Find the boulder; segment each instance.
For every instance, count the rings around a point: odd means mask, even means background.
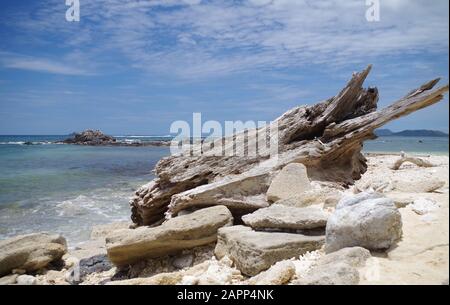
[[[282,261],[278,262],[268,269],[269,270],[264,271],[257,275],[249,279],[245,284],[252,285],[282,285],[288,283],[295,274],[295,268],[294,264],[290,261],[286,260],[287,261]]]
[[[278,204],[274,204],[269,207],[260,209],[251,214],[244,215],[242,219],[245,224],[255,229],[283,229],[298,230],[322,228],[326,226],[328,216],[325,212],[318,208],[303,208],[291,207]]]
[[[59,259],[66,253],[67,249],[66,240],[60,235],[52,235],[45,233],[32,233],[34,234],[22,235],[0,241],[0,275],[4,275],[9,273],[14,269],[22,269],[28,272],[37,270],[45,267],[51,262]]]
[[[306,191],[311,189],[311,184],[307,174],[307,169],[303,164],[299,163],[290,163],[283,168],[275,177],[272,181],[266,194],[268,202],[275,202],[282,199],[287,199],[294,196],[298,195]]]
[[[377,198],[364,200],[351,204],[339,204],[333,214],[329,217],[326,228],[326,245],[325,249],[327,253],[333,252],[346,247],[360,246],[372,250],[378,250],[387,249],[402,237],[402,224],[401,215],[392,200],[387,198]]]
[[[254,231],[251,228],[243,226],[234,226],[220,229],[218,233],[218,239],[215,252],[216,257],[220,258],[227,256],[233,261],[238,269],[245,275],[253,276],[269,268],[276,262],[299,256],[309,251],[317,250],[322,247],[324,240],[324,236],[306,236],[301,234],[281,233],[260,232]]]
[[[293,282],[293,284],[304,285],[355,285],[359,283],[359,273],[357,268],[363,267],[368,259],[371,257],[370,252],[366,249],[359,247],[351,247],[345,248],[326,255],[319,259],[316,264],[297,280]]]
[[[154,258],[177,252],[184,249],[192,248],[214,242],[217,238],[217,230],[222,227],[232,225],[233,218],[229,210],[223,206],[215,206],[196,211],[190,214],[173,218],[156,227],[140,227],[136,229],[126,229],[114,231],[106,239],[107,252],[110,260],[117,266],[124,266],[146,258]]]

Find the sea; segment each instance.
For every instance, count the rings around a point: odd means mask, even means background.
[[[84,241],[88,240],[92,226],[117,221],[125,221],[130,219],[129,200],[137,188],[154,178],[152,170],[160,158],[169,155],[169,147],[144,146],[140,147],[118,146],[83,146],[52,143],[68,137],[55,135],[35,136],[0,136],[0,240],[15,235],[44,231],[62,234],[72,247]],[[449,155],[449,138],[439,138],[425,137],[421,138],[409,137],[381,137],[375,140],[364,142],[364,152],[395,153],[401,152],[421,154]],[[169,140],[168,136],[115,136],[118,140],[127,142]]]

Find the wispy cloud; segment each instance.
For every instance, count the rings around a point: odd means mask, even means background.
[[[338,1],[334,0],[315,1],[307,0],[251,0],[229,1],[173,0],[95,0],[81,2],[81,22],[77,24],[67,23],[63,18],[66,7],[59,0],[42,3],[33,14],[12,25],[19,26],[33,34],[35,38],[48,39],[48,33],[54,33],[64,45],[70,45],[82,50],[87,62],[104,54],[116,53],[133,68],[160,74],[170,73],[181,78],[194,79],[267,69],[321,65],[334,67],[370,61],[375,58],[390,56],[402,56],[419,52],[448,52],[448,0],[429,1],[423,0],[408,1],[400,0],[381,1],[381,22],[368,23],[365,19],[365,0]],[[60,68],[37,62],[34,67],[49,66],[47,70],[66,71]]]
[[[50,60],[46,59],[7,53],[0,53],[1,57],[0,60],[0,65],[6,68],[41,72],[54,74],[69,75],[92,75],[93,73],[82,68],[74,67],[67,63]]]

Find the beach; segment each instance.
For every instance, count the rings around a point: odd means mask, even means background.
[[[63,234],[68,240],[68,257],[81,259],[93,255],[106,255],[105,236],[116,229],[126,228],[130,225],[128,201],[135,187],[152,179],[151,169],[159,158],[168,153],[167,148],[131,148],[83,147],[64,145],[32,146],[11,148],[11,143],[9,149],[23,149],[23,154],[27,154],[27,149],[44,150],[46,155],[54,149],[60,150],[60,162],[64,161],[63,171],[75,170],[74,166],[83,163],[85,173],[82,177],[72,176],[66,183],[83,179],[88,184],[95,180],[99,183],[88,189],[82,184],[79,189],[62,194],[60,190],[66,187],[50,180],[39,178],[43,183],[41,191],[33,190],[21,199],[17,206],[3,205],[1,211],[2,232],[3,237],[44,231]],[[388,153],[395,148],[385,143],[392,143],[390,139],[378,139],[377,147],[384,143],[383,152],[366,152],[368,169],[354,185],[347,189],[338,189],[339,196],[366,191],[376,191],[393,200],[401,213],[403,232],[401,240],[386,252],[371,251],[372,256],[363,267],[359,268],[360,284],[440,284],[448,281],[448,270],[449,184],[449,163],[448,150],[430,154],[423,151],[410,154],[432,163],[433,167],[421,167],[405,162],[398,171],[390,168],[400,157],[400,153]],[[193,256],[191,269],[201,266],[215,266],[224,272],[238,275],[208,279],[217,284],[246,283],[248,277],[240,274],[235,268],[217,261],[214,257],[214,246],[205,246],[193,251],[185,250],[183,255]],[[151,279],[161,273],[177,273],[179,269],[173,266],[174,256],[165,256],[134,268],[135,285],[141,283],[143,279]],[[312,265],[326,254],[320,249],[291,260],[296,267],[296,275],[289,281],[293,282]],[[58,271],[43,269],[35,276],[38,284],[67,284],[68,267]],[[118,270],[110,264],[106,271],[92,272],[83,280],[83,284],[99,284],[109,280]],[[443,181],[444,185],[430,192],[420,186],[431,180]],[[423,200],[432,206],[417,207],[416,200]],[[39,156],[41,166],[46,163],[44,156],[34,151],[34,157]],[[75,162],[67,158],[68,150],[79,159]],[[11,195],[2,187],[2,200]],[[43,168],[28,169],[42,175]],[[97,166],[102,167],[101,173],[91,173]],[[2,159],[5,168],[6,163],[12,161],[11,157]],[[58,159],[56,154],[50,158],[53,165]],[[447,143],[440,147],[448,147],[448,143],[439,138],[438,143]],[[109,165],[105,168],[105,158],[110,158]],[[409,140],[413,147],[417,148],[417,142]],[[90,162],[81,158],[85,153]],[[200,276],[192,271],[193,277]],[[321,206],[326,210],[334,209]]]
[[[130,220],[130,215],[128,202],[135,189],[155,178],[152,171],[159,159],[170,154],[168,147],[95,147],[51,144],[51,142],[61,140],[65,136],[30,136],[12,137],[0,136],[0,166],[2,170],[0,177],[0,238],[41,231],[49,231],[63,234],[69,240],[69,246],[73,246],[88,239],[92,226],[109,222]],[[399,153],[401,149],[411,154],[424,155],[431,154],[439,156],[448,156],[448,138],[439,138],[381,137],[375,140],[366,142],[364,148],[365,153]],[[140,139],[161,140],[167,137],[155,136],[122,136],[117,139]],[[36,143],[34,145],[23,145],[27,141]]]
[[[437,166],[424,169],[407,163],[398,171],[391,171],[390,167],[399,157],[395,155],[375,155],[369,157],[369,170],[355,185],[361,187],[370,186],[374,188],[387,183],[385,195],[397,201],[400,205],[420,199],[432,200],[435,204],[429,212],[422,212],[415,207],[409,204],[399,209],[402,217],[403,227],[403,237],[396,247],[387,252],[376,255],[362,270],[362,284],[439,284],[448,283],[449,257],[449,203],[448,182],[449,160],[448,156],[432,156],[424,158]],[[438,179],[445,182],[445,186],[433,192],[424,193],[420,191],[420,186],[431,179]],[[374,268],[378,275],[374,278],[366,278],[366,274],[370,275]],[[415,188],[420,192],[412,192]]]
[[[302,295],[305,286],[449,285],[449,43],[449,1],[326,1],[264,0],[221,1],[211,0],[49,1],[2,1],[0,12],[0,169],[0,286],[12,292],[15,286],[94,286],[163,285],[150,294],[175,302],[288,303]]]

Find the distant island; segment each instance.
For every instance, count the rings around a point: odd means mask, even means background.
[[[448,137],[450,136],[446,133],[441,131],[431,130],[405,130],[398,132],[394,132],[388,129],[379,129],[375,131],[375,135],[384,137],[391,136],[413,137]]]

